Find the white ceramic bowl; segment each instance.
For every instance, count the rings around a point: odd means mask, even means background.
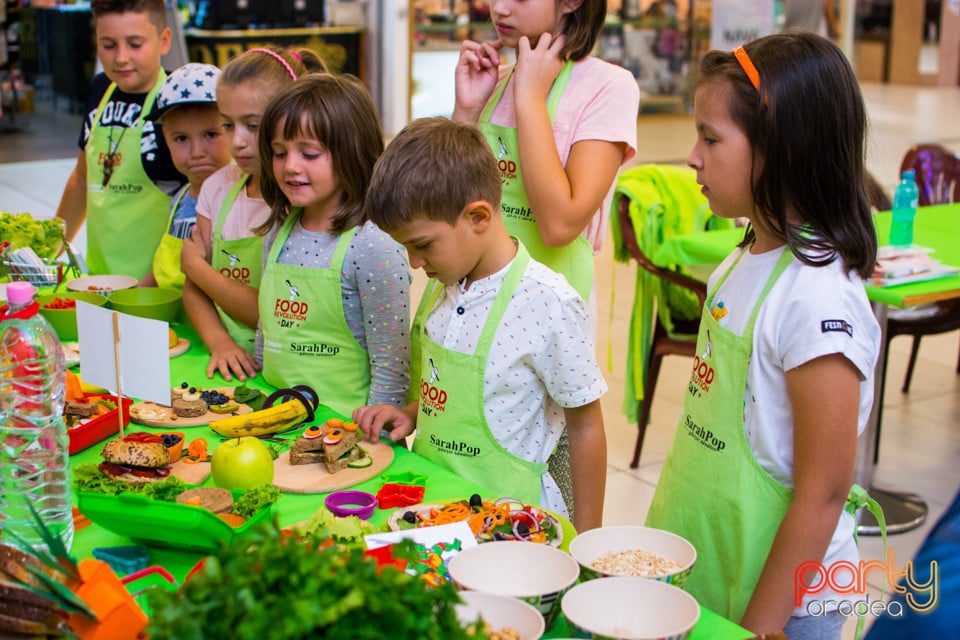
[[[611,577],[606,579],[583,582],[570,589],[562,599],[562,610],[568,624],[577,637],[595,640],[685,640],[701,616],[699,605],[691,595],[680,589],[664,582],[635,577]]]
[[[548,545],[517,541],[493,541],[464,550],[453,557],[448,564],[449,573],[455,585],[462,590],[479,591],[517,598],[535,607],[543,616],[546,626],[550,627],[560,611],[559,603],[561,596],[578,580],[579,568],[575,560],[563,551]]]
[[[569,553],[578,563],[580,567],[581,580],[586,581],[601,577],[620,576],[631,576],[630,572],[620,573],[599,570],[591,566],[596,560],[609,553],[639,550],[654,554],[677,563],[681,568],[669,572],[639,576],[668,583],[682,588],[697,557],[697,552],[693,545],[683,537],[664,530],[639,526],[612,526],[598,528],[586,531],[572,540],[569,546]]]
[[[93,292],[101,295],[106,296],[115,291],[125,289],[130,289],[136,287],[138,281],[135,277],[120,275],[95,275],[91,276],[85,276],[74,279],[66,283],[67,288],[73,291]]]
[[[493,632],[508,627],[519,632],[520,640],[539,640],[545,631],[545,622],[538,610],[526,603],[511,597],[475,591],[462,591],[459,595],[465,602],[456,606],[456,615],[464,626],[477,622],[481,617]]]

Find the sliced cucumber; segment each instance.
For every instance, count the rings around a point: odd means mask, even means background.
[[[363,457],[347,464],[348,468],[364,468],[368,467],[372,465],[372,457],[368,456]]]

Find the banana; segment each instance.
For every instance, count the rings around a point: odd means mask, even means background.
[[[228,437],[263,436],[279,432],[306,421],[310,413],[304,403],[297,399],[291,399],[275,406],[210,422],[209,427],[217,434]]]

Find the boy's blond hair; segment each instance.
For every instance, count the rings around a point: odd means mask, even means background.
[[[145,13],[157,29],[158,33],[162,32],[167,26],[165,4],[164,0],[94,0],[90,3],[92,15],[96,19],[108,14],[117,14],[130,12],[135,13]]]
[[[489,203],[499,213],[502,187],[499,168],[488,143],[475,126],[440,117],[418,119],[406,126],[389,144],[375,166],[365,203],[368,217],[382,229],[389,232],[420,217],[455,224],[467,203],[483,200]]]

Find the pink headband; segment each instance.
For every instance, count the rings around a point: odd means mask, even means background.
[[[289,73],[293,80],[297,79],[296,73],[294,71],[287,61],[281,56],[275,52],[265,48],[254,48],[246,51],[246,53],[257,52],[267,54],[271,56],[281,63],[288,73]]]

